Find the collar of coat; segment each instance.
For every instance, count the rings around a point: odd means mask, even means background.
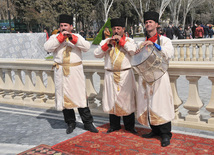
[[[154,36],[149,38],[147,36],[146,40],[152,41],[154,44],[158,38],[158,35],[160,38],[160,36],[157,32]]]

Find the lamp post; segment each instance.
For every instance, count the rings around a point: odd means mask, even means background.
[[[8,18],[9,22],[10,32],[11,34],[11,21],[10,12],[9,1],[7,0],[7,4],[8,12]]]

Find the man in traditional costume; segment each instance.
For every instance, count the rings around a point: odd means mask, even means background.
[[[76,120],[75,115],[74,108],[78,108],[79,113],[82,120],[84,124],[84,128],[89,131],[97,133],[98,131],[91,122],[93,122],[93,118],[87,105],[86,96],[85,76],[84,75],[82,61],[82,51],[87,52],[90,47],[90,43],[84,39],[81,35],[70,33],[73,29],[72,22],[73,24],[73,18],[69,15],[63,14],[59,16],[60,32],[59,34],[55,34],[50,37],[48,41],[44,45],[44,47],[47,52],[53,52],[54,60],[55,64],[54,65],[55,94],[56,110],[63,110],[64,119],[68,126],[66,133],[68,134],[72,133],[76,126]]]
[[[121,129],[120,120],[122,115],[125,128],[128,132],[129,131],[134,134],[138,132],[134,129],[135,123],[135,117],[134,113],[136,109],[135,95],[136,91],[136,87],[134,74],[131,68],[131,64],[130,61],[133,54],[134,56],[136,49],[136,45],[133,39],[129,38],[124,35],[125,27],[125,20],[120,18],[111,19],[111,25],[113,33],[112,37],[101,41],[97,49],[95,49],[94,54],[96,58],[103,58],[104,56],[105,62],[105,73],[104,88],[103,93],[102,104],[104,112],[109,113],[110,127],[107,133],[108,133]]]
[[[146,138],[151,138],[155,136],[161,136],[161,146],[165,147],[170,144],[170,140],[172,135],[171,130],[171,120],[175,117],[174,110],[173,97],[168,73],[166,71],[163,76],[156,81],[152,83],[147,83],[140,75],[138,83],[137,102],[137,118],[139,122],[143,125],[151,127],[152,131],[148,134],[141,135]],[[149,11],[144,13],[144,19],[145,27],[147,34],[146,41],[140,42],[138,44],[141,49],[144,46],[159,44],[160,46],[159,51],[164,53],[168,61],[174,54],[174,49],[170,39],[166,37],[162,36],[157,33],[157,29],[158,25],[159,15],[157,12],[153,12]]]

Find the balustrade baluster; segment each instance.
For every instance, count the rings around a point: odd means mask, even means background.
[[[31,72],[33,71],[30,70],[24,70],[25,74],[25,84],[23,90],[26,94],[25,93],[24,104],[31,104],[35,103],[33,101],[34,94],[33,91],[35,86],[33,85]]]
[[[4,89],[5,87],[5,83],[3,79],[3,71],[4,70],[0,69],[0,102],[3,98],[5,93]]]
[[[174,49],[174,58],[171,60],[175,61],[178,61],[178,54],[177,45],[173,45]]]
[[[46,89],[44,85],[42,72],[44,71],[35,70],[37,71],[33,71],[36,73],[36,80],[35,87],[34,91],[36,94],[34,102],[37,103],[44,103],[45,97],[45,89]]]
[[[212,44],[212,52],[211,50],[212,54],[210,55],[212,55],[212,59],[210,60],[214,61],[214,44]]]
[[[180,56],[179,61],[184,61],[184,45],[179,45],[180,47]]]
[[[88,99],[90,109],[91,108],[96,108],[97,106],[98,105],[94,102],[95,100],[95,96],[96,98],[97,93],[94,88],[93,82],[93,78],[92,77],[94,73],[95,72],[85,72],[86,80],[86,91]]]
[[[179,120],[179,114],[180,116],[179,111],[179,107],[182,103],[182,102],[179,97],[177,91],[176,81],[179,77],[179,75],[170,75],[170,80],[172,91],[174,104],[175,112],[175,119],[173,120]]]
[[[50,104],[55,104],[55,91],[54,76],[54,71],[52,70],[48,71],[46,71],[47,77],[47,86],[45,92],[46,96],[47,94],[47,99],[45,103]]]
[[[199,96],[198,91],[198,80],[201,78],[197,76],[186,76],[186,77],[189,82],[189,93],[188,98],[185,104],[184,105],[184,109],[185,107],[188,111],[188,115],[185,118],[186,121],[191,122],[200,122],[200,109],[203,105]]]
[[[210,57],[209,59],[209,44],[205,44],[205,61],[209,61]]]
[[[5,73],[5,89],[4,87],[5,91],[5,94],[4,99],[6,103],[11,103],[13,101],[12,97],[14,94],[13,88],[12,90],[14,84],[13,83],[11,73],[11,69],[3,69],[3,70]]]
[[[196,56],[196,44],[192,44],[192,57],[191,61],[197,61]]]
[[[212,113],[209,115],[212,117],[208,119],[208,124],[213,125],[214,125],[214,77],[209,77],[209,78],[212,82],[212,88],[211,97],[209,103],[206,107],[206,110]]]
[[[203,61],[203,57],[202,44],[198,44],[199,48],[198,56],[199,55],[198,61]]]
[[[21,73],[21,69],[15,69],[13,70],[15,73],[15,83],[13,87],[14,93],[15,91],[14,97],[14,101],[12,101],[20,104],[24,104],[23,103],[24,92],[23,91],[24,85],[22,81]]]
[[[186,47],[186,57],[185,61],[190,61],[190,50],[189,49],[190,45],[189,44],[185,45]]]
[[[100,77],[100,89],[98,95],[96,97],[97,100],[99,100],[100,106],[97,108],[102,111],[103,111],[102,102],[103,93],[104,85],[104,77],[105,73],[103,72],[99,72],[97,73]]]

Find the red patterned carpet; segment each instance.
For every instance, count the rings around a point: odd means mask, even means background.
[[[164,147],[160,147],[160,139],[157,138],[147,139],[141,137],[142,134],[150,132],[150,130],[141,128],[136,128],[139,134],[137,135],[132,134],[123,129],[119,130],[120,131],[109,133],[111,134],[106,134],[107,129],[109,128],[109,124],[106,124],[98,128],[100,133],[95,133],[87,132],[80,135],[57,144],[51,147],[53,148],[51,149],[68,154],[101,155],[120,155],[118,154],[127,155],[133,154],[137,155],[160,154],[177,154],[184,155],[182,154],[191,155],[196,155],[200,154],[207,155],[214,154],[214,139],[210,139],[202,138],[194,136],[190,136],[181,134],[175,134],[174,132],[171,141],[171,145]]]
[[[44,144],[42,144],[33,148],[18,154],[16,155],[66,155],[63,153],[59,152],[52,149],[50,148],[52,147]]]

